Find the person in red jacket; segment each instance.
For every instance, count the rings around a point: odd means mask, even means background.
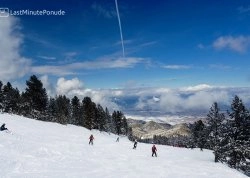
[[[94,138],[92,134],[91,135],[89,138],[89,144],[92,144],[93,146],[93,142]]]
[[[155,155],[157,158],[157,152],[156,154],[157,149],[155,145],[153,145],[152,148],[152,157]]]

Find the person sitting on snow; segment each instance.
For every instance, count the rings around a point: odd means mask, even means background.
[[[8,130],[5,126],[5,122],[4,124],[2,124],[1,128],[0,126],[0,131]]]

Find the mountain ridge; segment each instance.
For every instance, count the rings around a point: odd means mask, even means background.
[[[137,138],[144,139],[153,139],[155,135],[156,136],[163,136],[169,138],[169,137],[188,136],[186,137],[190,136],[191,132],[190,127],[189,129],[188,124],[184,123],[173,125],[166,123],[158,123],[152,120],[147,122],[148,121],[144,121],[138,120],[128,119],[128,123],[129,125],[132,129],[132,136]]]

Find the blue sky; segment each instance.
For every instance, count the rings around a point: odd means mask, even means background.
[[[123,88],[145,88],[149,87],[160,88],[180,88],[196,86],[235,87],[249,87],[250,81],[250,2],[246,0],[220,0],[216,1],[202,0],[177,1],[173,0],[146,1],[118,0],[125,50],[125,57],[123,57],[115,0],[96,0],[90,1],[84,0],[38,1],[0,0],[0,7],[5,7],[12,11],[25,10],[42,10],[55,11],[62,10],[66,12],[64,16],[33,16],[29,15],[0,17],[0,61],[0,76],[2,81],[10,81],[20,86],[33,74],[40,76],[48,90],[54,87],[56,91],[60,93],[58,87],[61,83],[67,91],[76,88],[84,88],[89,90]]]
[[[1,1],[1,6],[14,10],[26,9],[33,10],[63,10],[67,13],[63,16],[14,16],[19,20],[18,24],[21,28],[18,32],[22,34],[22,44],[20,44],[20,56],[30,59],[33,67],[46,66],[62,67],[71,64],[88,62],[87,67],[69,69],[64,72],[45,71],[41,72],[35,67],[33,72],[37,72],[37,75],[48,75],[54,78],[61,76],[69,78],[77,77],[85,82],[89,88],[113,88],[122,87],[130,83],[140,86],[157,86],[178,87],[206,83],[211,85],[236,86],[249,86],[250,71],[249,50],[250,38],[249,34],[250,6],[250,1],[218,1],[211,3],[211,1],[142,1],[118,0],[124,40],[125,52],[125,59],[122,59],[122,50],[120,40],[120,34],[114,0],[98,1],[86,1],[74,0],[69,3],[65,1],[45,1],[41,2],[25,1]],[[112,67],[105,66],[118,59],[124,60],[124,64]],[[101,61],[105,61],[99,66],[95,64]],[[132,62],[126,59],[131,58]]]

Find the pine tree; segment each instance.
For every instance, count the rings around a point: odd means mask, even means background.
[[[83,111],[84,117],[83,122],[83,126],[90,130],[95,128],[96,125],[95,120],[96,115],[95,106],[92,101],[90,97],[85,97],[82,102],[83,106]]]
[[[4,86],[3,87],[2,95],[3,99],[3,106],[2,104],[3,110],[4,112],[13,113],[17,113],[18,111],[18,104],[20,96],[18,89],[14,89],[11,84],[10,82],[6,82],[8,83]]]
[[[219,151],[220,141],[222,136],[221,134],[222,124],[225,119],[225,117],[223,113],[220,113],[219,108],[217,103],[215,102],[210,109],[210,110],[207,116],[207,122],[208,140],[209,149],[210,149],[214,150],[215,160],[215,162],[218,162],[220,158],[219,159],[220,154]]]
[[[3,110],[3,99],[4,101],[2,89],[3,85],[2,81],[0,81],[0,112],[4,111]]]
[[[109,133],[115,133],[115,126],[113,122],[113,120],[111,116],[107,107],[105,109],[105,126],[104,126],[106,131]]]
[[[7,84],[3,86],[3,92],[2,90],[3,100],[3,111],[6,112],[11,112],[11,99],[12,95],[11,97],[11,92],[13,89],[13,88],[10,82],[7,82]]]
[[[70,116],[70,100],[64,95],[58,95],[60,96],[56,97],[55,103],[56,101],[55,109],[56,107],[56,121],[62,124],[67,124],[68,122],[68,120]]]
[[[228,124],[226,135],[227,143],[226,141],[222,148],[224,152],[224,161],[226,161],[231,167],[242,170],[244,171],[249,170],[250,161],[249,157],[250,141],[250,117],[249,112],[245,107],[241,99],[237,96],[236,95],[233,101],[232,100],[231,108],[231,112],[229,112],[229,115],[230,119],[227,124]]]
[[[14,114],[18,114],[20,110],[19,106],[20,104],[20,92],[19,92],[18,88],[14,88],[16,89],[13,89],[11,93],[12,97],[11,101],[12,111]]]
[[[81,121],[82,114],[81,113],[80,101],[77,96],[74,96],[71,100],[71,118],[69,122],[70,124],[79,125],[80,125]]]
[[[192,129],[192,138],[191,138],[193,143],[195,147],[199,147],[201,150],[202,151],[205,146],[207,133],[205,127],[204,122],[203,124],[202,120],[201,120],[194,122],[194,127]]]
[[[121,134],[126,135],[127,135],[129,130],[128,131],[128,126],[126,118],[122,112],[120,111],[114,111],[112,114],[112,118],[115,129],[115,133],[119,135]]]
[[[27,88],[26,86],[25,97],[26,99],[29,104],[30,109],[31,107],[32,117],[41,117],[38,115],[44,114],[47,108],[48,100],[46,89],[44,88],[42,83],[34,74],[33,77],[32,75],[28,81],[26,81]]]
[[[92,120],[92,124],[91,129],[99,129],[98,117],[97,116],[98,113],[96,103],[92,102],[91,103],[91,111],[92,117],[91,115]]]
[[[121,134],[122,120],[123,114],[119,111],[114,111],[112,115],[112,118],[114,122],[116,131],[116,134],[120,135]]]
[[[57,113],[56,100],[54,98],[50,98],[48,103],[48,107],[47,111],[48,117],[47,119],[49,120],[47,121],[56,122]]]
[[[24,92],[22,92],[20,98],[18,108],[19,108],[19,112],[18,112],[19,114],[27,117],[31,117],[31,108],[30,104],[27,99]]]
[[[97,111],[96,116],[97,120],[98,130],[103,131],[105,131],[106,120],[105,119],[105,112],[103,108],[99,103],[97,106]]]
[[[124,116],[123,115],[122,121],[121,132],[123,135],[127,135],[128,134],[129,128],[126,117]]]
[[[78,125],[77,122],[77,118],[80,108],[80,101],[77,96],[74,96],[71,100],[71,104],[70,102],[71,106],[70,104],[71,108],[70,107],[71,111],[71,117],[69,121],[69,124],[73,124]]]

